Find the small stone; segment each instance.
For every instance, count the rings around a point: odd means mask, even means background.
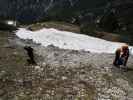
[[[0,78],[1,78],[7,73],[5,71],[1,71],[0,74]]]
[[[62,76],[62,80],[66,80],[67,78],[68,77]]]
[[[47,65],[44,61],[42,64],[42,66],[46,66]]]

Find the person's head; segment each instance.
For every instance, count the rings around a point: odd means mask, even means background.
[[[122,46],[122,51],[127,51],[128,49],[128,45],[126,44]]]

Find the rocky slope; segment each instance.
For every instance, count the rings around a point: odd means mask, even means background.
[[[0,99],[3,100],[133,100],[133,83],[132,79],[133,67],[132,56],[130,56],[128,64],[128,69],[125,73],[123,69],[116,68],[112,65],[112,61],[115,55],[111,54],[96,54],[88,52],[81,51],[67,50],[60,49],[53,46],[43,47],[39,45],[31,43],[33,41],[25,41],[19,39],[11,33],[1,32],[0,45],[1,43],[0,56]],[[34,48],[35,56],[36,60],[38,64],[37,66],[29,65],[26,62],[27,57],[26,53],[23,48],[24,45],[29,45]]]

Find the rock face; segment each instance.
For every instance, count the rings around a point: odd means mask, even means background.
[[[4,17],[6,17],[10,16],[24,22],[29,21],[38,20],[47,16],[49,16],[53,18],[62,18],[62,21],[64,18],[68,18],[72,19],[74,17],[78,17],[85,13],[95,12],[99,13],[100,12],[104,12],[101,10],[103,10],[107,3],[107,0],[103,0],[99,1],[95,0],[61,0],[20,0],[1,0],[0,3],[0,11],[1,11],[0,15]]]
[[[85,27],[86,30],[84,31],[85,33],[90,32],[96,28],[97,26],[103,30],[104,31],[110,32],[129,33],[133,32],[133,19],[132,21],[133,13],[133,1],[131,0],[125,0],[127,1],[119,0],[99,0],[101,1],[95,0],[20,0],[1,0],[0,3],[0,17],[2,18],[6,18],[15,19],[21,22],[22,23],[30,23],[38,21],[47,20],[55,20],[66,21],[70,23],[73,23],[78,24],[82,27]]]
[[[65,21],[71,23],[78,24],[81,28],[81,32],[86,34],[95,36],[95,35],[94,30],[100,30],[112,33],[112,32],[120,34],[121,40],[133,44],[133,35],[131,34],[133,31],[133,18],[132,20],[133,14],[133,1],[131,0],[121,1],[123,0],[99,0],[101,1],[95,0],[20,0],[1,0],[0,3],[0,18],[4,18],[8,19],[9,18],[15,20],[15,19],[19,21],[21,23],[29,23],[47,20],[54,20]],[[94,33],[94,34],[87,34],[89,33]]]
[[[105,25],[107,25],[107,24],[108,23],[112,21],[111,20],[117,21],[113,23],[112,22],[112,26],[116,24],[119,26],[117,26],[117,30],[126,31],[128,30],[129,31],[133,30],[131,29],[133,22],[132,18],[133,16],[132,11],[133,13],[133,1],[129,0],[128,0],[124,2],[121,0],[116,0],[111,2],[109,7],[108,8],[106,12],[102,18],[105,22],[104,23]],[[109,30],[111,31],[116,30],[116,29],[111,29],[113,30]],[[105,24],[106,21],[107,23]]]

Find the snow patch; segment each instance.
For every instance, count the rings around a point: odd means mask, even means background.
[[[122,47],[120,46],[124,45],[124,43],[114,42],[112,42],[97,38],[85,35],[75,33],[71,32],[56,30],[58,29],[48,28],[50,29],[44,28],[40,30],[36,31],[33,31],[35,32],[26,29],[24,28],[20,28],[16,33],[17,36],[22,39],[32,39],[33,41],[33,42],[37,43],[41,43],[42,46],[54,45],[54,46],[65,49],[82,50],[87,51],[99,53],[114,53],[117,48]],[[133,47],[130,47],[131,54],[133,54]]]

